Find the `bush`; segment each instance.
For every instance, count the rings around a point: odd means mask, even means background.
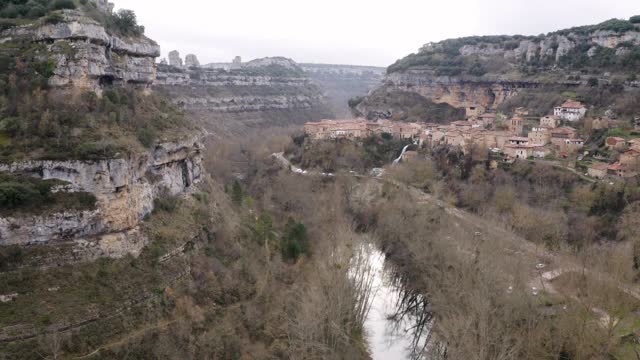
[[[166,191],[159,195],[154,201],[154,211],[160,211],[168,213],[173,213],[178,207],[180,203],[180,198],[177,196],[171,195]]]
[[[112,16],[112,23],[115,30],[124,35],[128,35],[137,36],[144,34],[145,28],[137,23],[137,18],[135,12],[131,10],[122,9]]]
[[[138,139],[142,145],[148,148],[152,147],[154,145],[156,138],[155,130],[145,127],[137,130],[136,134]]]
[[[309,245],[307,227],[303,224],[295,221],[290,218],[287,224],[286,224],[283,236],[281,240],[281,251],[283,260],[288,261],[294,261],[302,255],[309,255]]]
[[[44,197],[42,193],[33,187],[26,184],[14,182],[5,182],[0,184],[0,208],[11,209],[34,204],[44,201]]]
[[[633,24],[640,24],[640,15],[635,15],[637,16],[633,16],[628,20]]]
[[[56,0],[50,5],[50,9],[53,10],[71,9],[75,9],[77,7],[76,6],[73,0]]]

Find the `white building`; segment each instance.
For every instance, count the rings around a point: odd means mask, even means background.
[[[554,108],[554,115],[564,120],[573,122],[578,121],[586,115],[587,109],[584,105],[577,101],[567,100],[565,103],[558,107]]]

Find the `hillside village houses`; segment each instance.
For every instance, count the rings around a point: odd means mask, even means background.
[[[518,109],[517,113],[503,124],[506,128],[496,126],[496,114],[484,113],[485,109],[479,106],[467,107],[467,120],[455,121],[448,125],[433,123],[409,123],[387,120],[370,121],[365,119],[327,120],[305,123],[304,128],[307,135],[315,140],[362,138],[377,134],[387,133],[395,138],[412,139],[428,146],[443,144],[465,148],[473,144],[504,153],[506,160],[529,158],[543,158],[552,154],[554,150],[565,156],[577,153],[584,145],[584,140],[579,138],[576,129],[567,126],[559,127],[563,120],[574,121],[585,115],[587,109],[581,104],[570,100],[554,110],[554,115],[545,116],[539,119],[539,124],[532,127],[524,137],[526,109]]]
[[[559,107],[554,108],[554,115],[562,119],[567,121],[574,122],[581,120],[586,115],[587,109],[582,103],[572,100],[568,100]]]

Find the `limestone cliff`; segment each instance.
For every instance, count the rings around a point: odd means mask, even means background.
[[[296,63],[289,59],[281,58],[265,58],[251,61],[235,67],[230,64],[225,68],[200,67],[192,66],[187,68],[158,64],[158,73],[153,88],[167,96],[177,105],[202,121],[203,125],[215,136],[222,136],[226,134],[239,134],[250,128],[279,125],[297,124],[331,115],[325,103],[325,97],[319,86],[312,81]]]
[[[23,245],[72,241],[81,249],[89,246],[94,248],[86,255],[120,257],[129,253],[138,254],[146,242],[136,230],[139,222],[153,210],[155,198],[162,194],[176,195],[189,190],[198,183],[203,175],[201,153],[202,145],[197,138],[176,143],[160,143],[147,152],[124,159],[111,159],[96,161],[27,161],[0,165],[0,172],[27,174],[44,180],[53,179],[68,183],[58,191],[73,192],[89,192],[97,197],[97,209],[90,211],[67,212],[41,215],[11,216],[0,218],[0,245]]]
[[[0,43],[26,43],[39,44],[45,47],[39,56],[49,58],[53,63],[52,73],[49,79],[49,85],[57,87],[67,86],[78,88],[84,88],[100,91],[101,85],[128,83],[149,85],[155,78],[155,59],[160,53],[160,48],[155,42],[143,36],[129,37],[119,36],[106,30],[104,25],[81,11],[68,9],[57,12],[55,21],[36,21],[24,26],[19,26],[0,32]]]
[[[640,25],[629,21],[613,19],[600,24],[569,29],[538,36],[490,36],[453,39],[424,45],[419,52],[399,60],[388,68],[384,84],[379,90],[397,93],[414,93],[436,103],[445,103],[455,107],[482,106],[488,109],[496,109],[508,99],[519,94],[524,90],[550,88],[569,90],[579,87],[586,87],[595,81],[602,86],[622,86],[627,90],[632,90],[640,86],[634,75],[640,65]],[[365,99],[354,106],[356,111],[362,113],[390,112],[386,104]]]
[[[0,111],[0,136],[4,139],[0,147],[3,156],[0,171],[47,180],[56,179],[66,184],[55,188],[59,193],[89,193],[97,199],[95,209],[67,210],[34,214],[5,210],[0,218],[0,245],[70,244],[75,259],[91,259],[102,256],[121,257],[127,254],[138,255],[146,243],[145,237],[138,229],[139,224],[154,208],[154,200],[160,196],[175,195],[190,191],[203,175],[201,153],[203,147],[198,129],[167,101],[149,91],[149,87],[156,79],[155,58],[161,53],[158,44],[142,35],[142,27],[129,22],[127,28],[113,26],[119,15],[111,13],[113,6],[103,0],[93,0],[72,5],[77,8],[52,11],[46,16],[16,24],[0,33],[0,56],[4,65],[0,72],[1,83],[9,85],[9,89],[2,89],[2,100],[9,99]]]

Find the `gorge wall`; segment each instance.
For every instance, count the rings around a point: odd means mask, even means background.
[[[327,101],[335,115],[339,118],[348,118],[352,115],[349,109],[348,102],[353,98],[365,96],[374,89],[380,86],[384,77],[386,69],[381,67],[348,65],[314,64],[304,63],[300,65],[310,78],[320,86],[326,95]]]
[[[240,135],[252,129],[270,126],[283,126],[305,122],[331,116],[332,114],[325,101],[325,97],[320,87],[310,79],[298,65],[290,59],[280,58],[265,58],[251,61],[246,63],[215,68],[204,66],[175,66],[182,62],[173,61],[173,65],[159,64],[157,78],[152,88],[172,99],[174,103],[194,117],[214,136]],[[190,61],[194,63],[193,57]]]
[[[146,238],[139,230],[139,224],[154,208],[154,200],[160,196],[176,195],[190,191],[203,177],[201,153],[203,147],[199,130],[169,129],[175,136],[161,136],[143,145],[135,140],[135,129],[123,128],[119,115],[110,108],[109,112],[116,121],[109,126],[108,134],[110,138],[123,137],[125,132],[134,132],[126,141],[132,141],[127,152],[120,152],[93,160],[77,159],[69,155],[55,160],[46,160],[47,154],[21,154],[21,160],[0,163],[0,172],[46,180],[58,180],[63,183],[52,190],[58,193],[89,193],[97,199],[94,210],[65,210],[44,214],[4,211],[0,219],[0,246],[21,246],[41,244],[70,245],[72,249],[67,258],[73,260],[94,259],[98,257],[121,257],[129,254],[138,255],[146,243]],[[122,35],[122,29],[112,28],[112,5],[101,0],[89,2],[76,8],[53,11],[44,18],[32,20],[0,32],[1,56],[16,61],[16,69],[25,64],[32,66],[47,80],[47,84],[32,83],[14,90],[25,97],[33,97],[35,93],[42,99],[65,98],[67,103],[73,103],[80,98],[95,99],[89,102],[96,109],[103,92],[126,87],[150,97],[149,87],[156,79],[155,59],[161,52],[156,43],[140,33]],[[19,108],[10,113],[16,121],[29,122],[28,108],[21,112]],[[66,133],[58,135],[58,141],[64,141],[75,135]],[[167,113],[153,113],[145,116],[168,117]],[[51,108],[51,113],[59,111],[63,114],[67,109]],[[46,121],[53,122],[53,117],[46,115]],[[153,108],[135,111],[158,111]],[[104,125],[95,123],[94,130]]]
[[[459,108],[479,105],[494,111],[507,100],[525,91],[533,89],[548,89],[559,93],[581,87],[593,86],[594,82],[603,87],[623,86],[624,90],[636,90],[640,85],[634,75],[640,65],[640,25],[631,21],[613,19],[600,24],[573,28],[538,36],[490,36],[461,38],[426,44],[417,52],[399,60],[388,68],[384,83],[376,92],[393,94],[396,98],[408,93],[415,94],[435,103],[443,103]],[[354,110],[362,114],[388,114],[395,111],[377,97],[368,98],[354,105]]]

